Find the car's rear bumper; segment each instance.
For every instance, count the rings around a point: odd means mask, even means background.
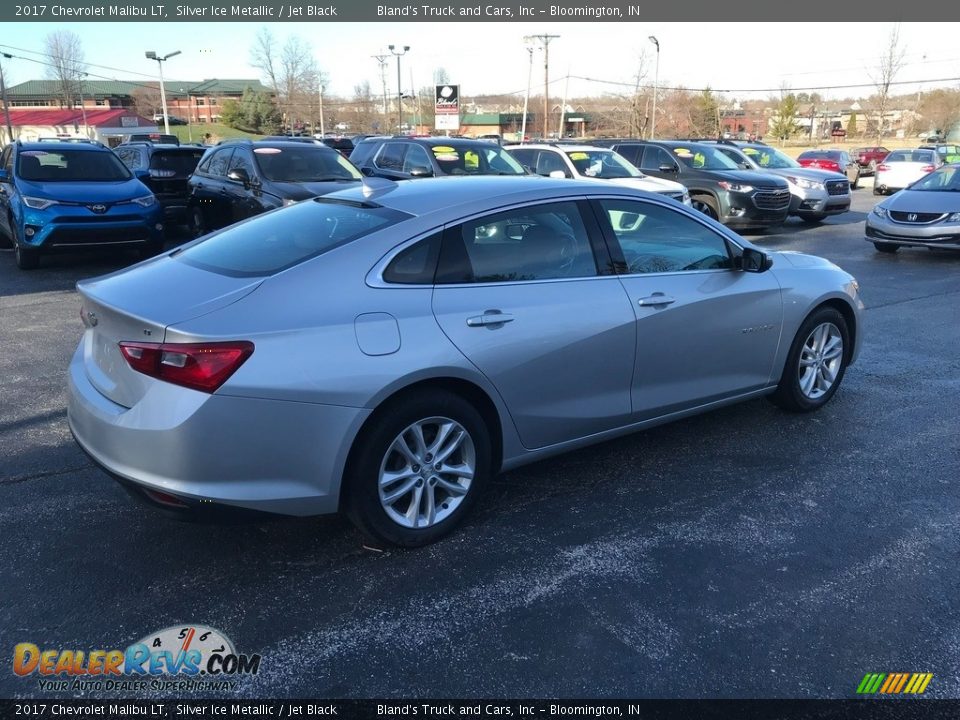
[[[79,348],[70,363],[68,375],[68,422],[76,441],[101,468],[142,492],[171,496],[191,510],[220,505],[278,514],[302,516],[335,512],[338,508],[340,482],[350,441],[370,411],[359,408],[245,398],[197,392],[157,380],[132,409],[111,402],[92,385],[86,374],[82,352]]]

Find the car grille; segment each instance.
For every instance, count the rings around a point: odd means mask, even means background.
[[[107,244],[144,241],[149,239],[146,227],[124,227],[89,230],[78,228],[57,228],[52,231],[47,241],[48,245],[57,246],[64,245]]]
[[[832,196],[849,194],[849,182],[840,180],[836,181],[832,180],[825,183],[828,194]]]
[[[889,214],[892,220],[899,223],[910,224],[929,224],[937,221],[945,217],[945,213],[913,213],[898,211],[890,211]]]
[[[757,208],[765,210],[784,210],[788,208],[791,200],[791,194],[788,188],[780,190],[762,190],[755,193],[753,197],[754,202]]]
[[[924,237],[913,235],[898,235],[881,231],[867,225],[865,233],[868,238],[883,240],[895,240],[904,242],[927,243],[955,243],[960,241],[960,235],[941,235],[929,237]]]

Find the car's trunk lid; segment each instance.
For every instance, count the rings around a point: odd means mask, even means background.
[[[124,341],[158,343],[163,342],[167,326],[204,315],[230,305],[255,290],[264,278],[239,278],[222,275],[197,268],[164,256],[134,269],[78,283],[77,287],[82,299],[82,315],[86,329],[83,341],[84,365],[89,380],[106,398],[125,407],[133,407],[156,381],[130,367],[120,351],[119,343]]]

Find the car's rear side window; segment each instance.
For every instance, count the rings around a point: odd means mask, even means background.
[[[281,210],[256,217],[227,229],[181,251],[174,256],[196,267],[231,276],[270,276],[337,247],[373,233],[410,217],[405,213],[385,207],[319,199],[305,201]]]

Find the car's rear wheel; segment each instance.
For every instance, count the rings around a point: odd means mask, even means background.
[[[887,253],[896,253],[899,248],[896,244],[880,242],[873,242],[874,246],[877,251]]]
[[[770,399],[781,408],[797,412],[807,412],[820,408],[832,398],[843,378],[848,357],[849,331],[844,317],[836,308],[822,307],[811,314],[801,326],[791,346],[778,387]]]
[[[719,214],[716,201],[712,197],[701,195],[691,197],[691,206],[714,220],[719,220]]]
[[[433,542],[454,529],[469,512],[492,472],[492,454],[489,430],[478,410],[458,395],[443,390],[430,390],[391,404],[379,412],[356,443],[345,479],[345,510],[359,530],[378,542],[407,547],[417,547]]]

